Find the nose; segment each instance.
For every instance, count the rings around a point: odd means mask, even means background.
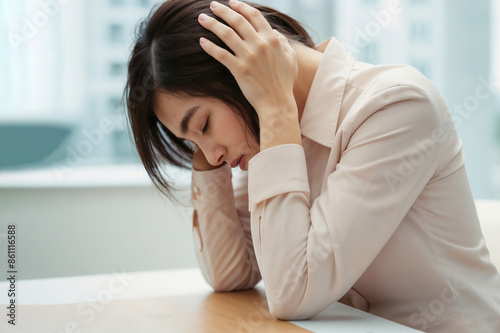
[[[207,149],[202,151],[204,152],[204,153],[207,159],[207,160],[211,165],[216,166],[220,165],[224,160],[225,156],[225,151],[223,147],[219,145],[215,144],[210,144],[205,147]]]

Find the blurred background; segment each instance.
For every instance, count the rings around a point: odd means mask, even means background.
[[[196,266],[190,226],[192,211],[189,207],[189,172],[166,167],[167,172],[179,188],[179,197],[184,205],[174,204],[161,197],[151,184],[131,143],[121,101],[135,25],[147,15],[156,2],[151,0],[0,0],[0,170],[0,264],[5,265],[7,224],[17,224],[19,279],[106,273],[124,266],[128,271]],[[403,63],[416,67],[436,85],[446,101],[463,144],[467,170],[474,198],[478,200],[499,200],[500,193],[500,0],[269,0],[256,2],[277,8],[295,18],[305,26],[317,44],[334,36],[360,61],[376,64]]]

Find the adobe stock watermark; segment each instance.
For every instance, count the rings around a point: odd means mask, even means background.
[[[264,300],[257,301],[253,301],[253,303],[258,309],[251,312],[247,314],[244,318],[240,316],[237,319],[238,322],[237,333],[243,333],[258,332],[259,327],[263,325],[265,320],[273,319],[273,318],[269,311],[267,300]]]
[[[456,297],[460,296],[462,291],[468,289],[467,285],[461,283],[456,276],[453,281],[450,281],[450,286],[442,289],[439,296],[433,299],[425,306],[419,307],[418,311],[413,312],[409,317],[409,324],[422,330],[430,325],[440,319],[440,316],[445,313],[447,307],[451,304],[453,304]],[[447,279],[443,283],[448,284]]]
[[[363,48],[370,44],[381,32],[385,27],[389,26],[396,16],[397,17],[402,10],[401,1],[399,0],[392,0],[387,3],[386,8],[378,11],[371,10],[370,15],[373,19],[364,24],[363,30],[357,26],[353,29],[354,31],[353,44],[343,41],[341,42],[352,55],[359,54]]]
[[[59,14],[61,10],[61,6],[66,5],[73,0],[40,0],[38,3],[40,8],[30,17],[22,17],[22,25],[19,33],[9,32],[8,36],[11,47],[18,54],[21,45],[29,43],[29,41],[37,36],[40,30],[47,26],[54,17]]]
[[[399,156],[400,163],[396,171],[384,171],[384,177],[392,192],[396,190],[397,185],[403,182],[414,173],[417,168],[433,153],[437,145],[446,141],[448,137],[442,128],[437,128],[433,130],[430,138],[414,141],[415,145],[413,150],[408,157]],[[444,112],[440,114],[444,121],[448,123],[452,123],[457,129],[463,124],[463,120],[469,118],[471,114],[478,110],[481,102],[491,98],[495,92],[495,87],[500,87],[500,82],[494,82],[491,74],[488,81],[482,76],[477,77],[478,83],[474,89],[474,93],[465,97],[461,104],[454,104],[453,108],[448,112]]]
[[[437,128],[432,131],[431,137],[423,140],[414,140],[415,147],[407,157],[399,156],[400,163],[396,172],[385,170],[384,175],[385,179],[391,190],[391,193],[395,191],[398,184],[402,183],[415,172],[416,168],[425,162],[425,161],[435,150],[437,145],[446,141],[448,137],[441,128]]]
[[[101,145],[104,141],[106,135],[112,132],[115,126],[114,122],[108,118],[102,118],[98,127],[90,130],[83,129],[82,134],[86,139],[80,140],[75,146],[65,145],[66,157],[62,163],[57,162],[52,164],[53,170],[57,178],[61,181],[63,181],[64,175],[72,171],[72,169],[76,167],[82,163],[84,158],[92,153],[96,147]]]
[[[464,98],[461,104],[454,104],[451,112],[446,114],[445,119],[449,122],[453,122],[456,128],[460,127],[463,122],[463,119],[469,118],[472,113],[478,110],[481,102],[486,100],[492,97],[495,92],[495,87],[500,87],[500,82],[493,81],[493,76],[494,75],[490,74],[489,79],[485,79],[482,75],[477,77],[478,83],[474,89],[474,93]]]
[[[63,330],[59,333],[79,333],[87,331],[82,328],[83,325],[91,323],[95,318],[97,313],[102,311],[115,297],[118,294],[124,291],[129,284],[134,278],[126,273],[122,267],[122,272],[114,272],[112,277],[108,282],[106,288],[99,289],[94,298],[88,297],[85,303],[78,304],[76,314],[83,319],[84,322],[70,321],[65,324]]]

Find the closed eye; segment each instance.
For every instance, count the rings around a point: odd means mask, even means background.
[[[209,122],[209,118],[211,117],[208,117],[205,125],[202,131],[203,134],[205,134],[208,129]]]

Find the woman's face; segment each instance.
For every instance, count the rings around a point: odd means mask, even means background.
[[[223,102],[215,98],[184,96],[176,96],[169,94],[156,92],[154,111],[160,122],[179,138],[188,140],[200,147],[208,162],[214,166],[218,166],[225,161],[229,164],[243,155],[245,156],[241,170],[248,170],[248,161],[259,152],[260,148],[250,131],[246,129],[244,121]]]

